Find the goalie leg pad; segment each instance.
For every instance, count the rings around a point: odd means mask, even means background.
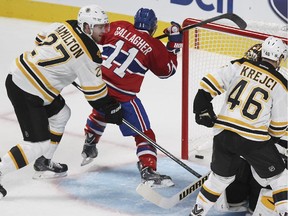
[[[235,176],[227,177],[223,177],[218,175],[213,172],[211,172],[211,173],[208,178],[208,179],[204,184],[199,193],[196,199],[196,203],[193,208],[190,214],[191,215],[199,215],[203,216],[207,214],[211,207],[213,206],[220,196],[223,193],[227,186],[235,180]]]
[[[280,216],[281,215],[288,215],[288,181],[287,183],[288,175],[288,170],[286,169],[269,183],[273,191],[273,197],[276,209]]]

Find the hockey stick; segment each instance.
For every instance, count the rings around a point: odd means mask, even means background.
[[[163,196],[154,190],[150,186],[143,183],[140,183],[136,189],[137,193],[141,195],[142,197],[156,205],[162,208],[168,209],[171,208],[189,196],[195,191],[199,188],[202,187],[203,183],[207,180],[210,173],[209,171],[208,173],[203,176],[199,179],[195,181],[180,191],[176,194],[170,197],[167,197]]]
[[[233,21],[240,29],[244,29],[247,27],[247,23],[240,17],[237,15],[233,13],[227,13],[217,16],[201,21],[198,23],[191,25],[183,27],[181,31],[179,32],[181,32],[194,28],[204,25],[208,23],[209,23],[222,19],[227,19]],[[167,34],[163,34],[156,37],[154,38],[160,39],[164,38],[168,36]]]
[[[184,163],[180,160],[165,149],[159,145],[154,141],[147,136],[142,132],[140,131],[125,119],[122,119],[122,122],[132,130],[142,137],[152,145],[159,150],[169,157],[185,169],[191,173],[195,176],[199,178],[202,176]],[[81,87],[80,85],[75,82],[71,83],[79,90],[83,92],[84,91]],[[85,161],[83,159],[84,164],[82,165],[86,165]],[[89,163],[92,161],[86,161]]]
[[[191,173],[195,176],[199,178],[201,177],[201,175],[191,168],[184,163],[169,152],[147,136],[142,132],[140,131],[130,123],[124,119],[122,119],[122,122],[132,130],[142,137],[152,145],[159,150],[169,157],[185,169]]]

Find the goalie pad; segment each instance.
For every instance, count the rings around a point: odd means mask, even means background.
[[[244,212],[248,211],[247,204],[248,203],[243,201],[243,202],[235,204],[229,204],[227,201],[226,192],[222,193],[215,204],[215,209],[216,209],[221,212]]]
[[[252,215],[253,216],[258,216],[265,215],[273,216],[277,216],[277,213],[276,213],[274,204],[272,196],[272,190],[267,189],[263,188],[260,192],[256,207]]]

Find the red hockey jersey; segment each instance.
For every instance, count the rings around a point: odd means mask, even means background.
[[[171,76],[176,72],[177,64],[177,56],[173,53],[168,51],[165,46],[161,41],[150,36],[147,31],[141,31],[134,28],[133,24],[125,21],[117,21],[110,24],[110,32],[104,35],[100,44],[103,45],[103,49],[102,56],[103,60],[102,68],[103,78],[106,82],[108,86],[108,90],[109,94],[121,102],[132,100],[140,90],[145,75],[148,70],[152,71],[158,78],[167,78]]]

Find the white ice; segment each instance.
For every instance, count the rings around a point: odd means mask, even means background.
[[[54,180],[32,180],[33,170],[33,163],[19,171],[11,173],[4,177],[2,183],[8,191],[8,195],[0,201],[0,216],[29,216],[33,215],[50,216],[54,215],[65,216],[87,216],[91,215],[104,216],[116,216],[143,215],[147,216],[162,215],[177,216],[188,215],[195,201],[196,194],[192,195],[176,206],[168,210],[162,209],[148,202],[138,195],[135,190],[140,181],[139,173],[136,167],[137,158],[135,154],[135,146],[133,138],[122,136],[117,126],[113,125],[108,126],[98,146],[99,152],[98,158],[91,164],[81,167],[81,152],[84,139],[83,130],[87,117],[90,113],[91,108],[82,94],[71,85],[63,91],[63,95],[72,112],[72,116],[67,125],[65,134],[54,158],[58,162],[67,163],[69,167],[69,175],[65,178]],[[180,159],[181,125],[181,56],[179,56],[179,69],[176,75],[166,80],[161,80],[150,73],[146,75],[141,92],[138,96],[142,101],[146,109],[157,138],[157,143]],[[34,38],[38,31],[47,24],[38,22],[18,20],[19,19],[0,18],[0,64],[1,68],[0,79],[0,98],[1,102],[0,115],[1,128],[0,133],[0,156],[4,155],[12,146],[22,142],[22,136],[11,104],[6,94],[5,81],[11,62],[24,51],[31,50],[34,45]],[[161,190],[164,194],[170,196],[194,181],[196,177],[158,151],[159,159],[158,172],[170,175],[177,185],[173,188]],[[188,164],[199,173],[204,174],[207,169],[203,166],[198,166],[197,162],[182,161]],[[225,214],[213,210],[208,215],[244,215],[243,213]]]

